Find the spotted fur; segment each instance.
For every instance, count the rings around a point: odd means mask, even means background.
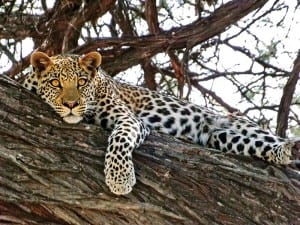
[[[292,143],[279,137],[273,135],[269,132],[262,129],[255,124],[236,115],[225,116],[216,114],[208,109],[203,107],[146,89],[117,82],[105,74],[99,67],[101,63],[101,55],[96,52],[89,53],[84,56],[70,55],[61,55],[50,57],[40,52],[34,52],[31,57],[31,63],[33,67],[33,71],[22,84],[28,89],[34,91],[45,101],[54,108],[57,113],[68,123],[77,123],[85,119],[113,131],[109,137],[107,151],[105,158],[105,169],[106,183],[112,192],[119,195],[129,193],[136,181],[132,159],[132,151],[142,143],[152,129],[178,137],[185,136],[199,145],[213,148],[225,152],[253,156],[271,162],[279,164],[290,164]]]

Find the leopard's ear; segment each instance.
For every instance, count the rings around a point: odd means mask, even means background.
[[[102,59],[102,58],[99,52],[94,51],[89,53],[88,53],[79,59],[79,61],[80,65],[87,69],[92,71],[96,69],[100,66]]]
[[[38,70],[40,72],[46,70],[49,66],[53,64],[53,63],[50,57],[46,54],[42,52],[36,51],[37,52],[33,52],[31,56],[30,63],[32,64],[33,68]]]

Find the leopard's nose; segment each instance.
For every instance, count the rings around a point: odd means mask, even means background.
[[[79,105],[79,102],[77,101],[67,101],[63,102],[63,105],[71,109],[74,108]]]

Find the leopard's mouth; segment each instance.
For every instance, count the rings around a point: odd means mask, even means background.
[[[82,119],[83,121],[83,115],[80,115],[82,114],[78,112],[78,108],[74,108],[72,109],[68,108],[64,108],[64,109],[63,113],[59,113],[60,115],[66,123],[72,124],[76,124],[80,122]]]
[[[82,116],[78,116],[71,114],[68,115],[63,117],[63,120],[67,123],[72,124],[76,124],[80,122],[83,118]]]

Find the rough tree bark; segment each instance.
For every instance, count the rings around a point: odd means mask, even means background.
[[[32,95],[8,78],[0,76],[0,224],[74,224],[78,225],[93,224],[156,224],[299,224],[300,186],[300,175],[293,168],[276,166],[243,158],[220,154],[216,152],[203,150],[198,146],[183,142],[162,134],[152,134],[148,139],[134,154],[134,162],[136,169],[137,183],[130,195],[118,197],[110,193],[104,182],[103,165],[106,142],[108,133],[95,126],[86,124],[72,125],[65,124],[54,114],[52,110],[37,97]]]

